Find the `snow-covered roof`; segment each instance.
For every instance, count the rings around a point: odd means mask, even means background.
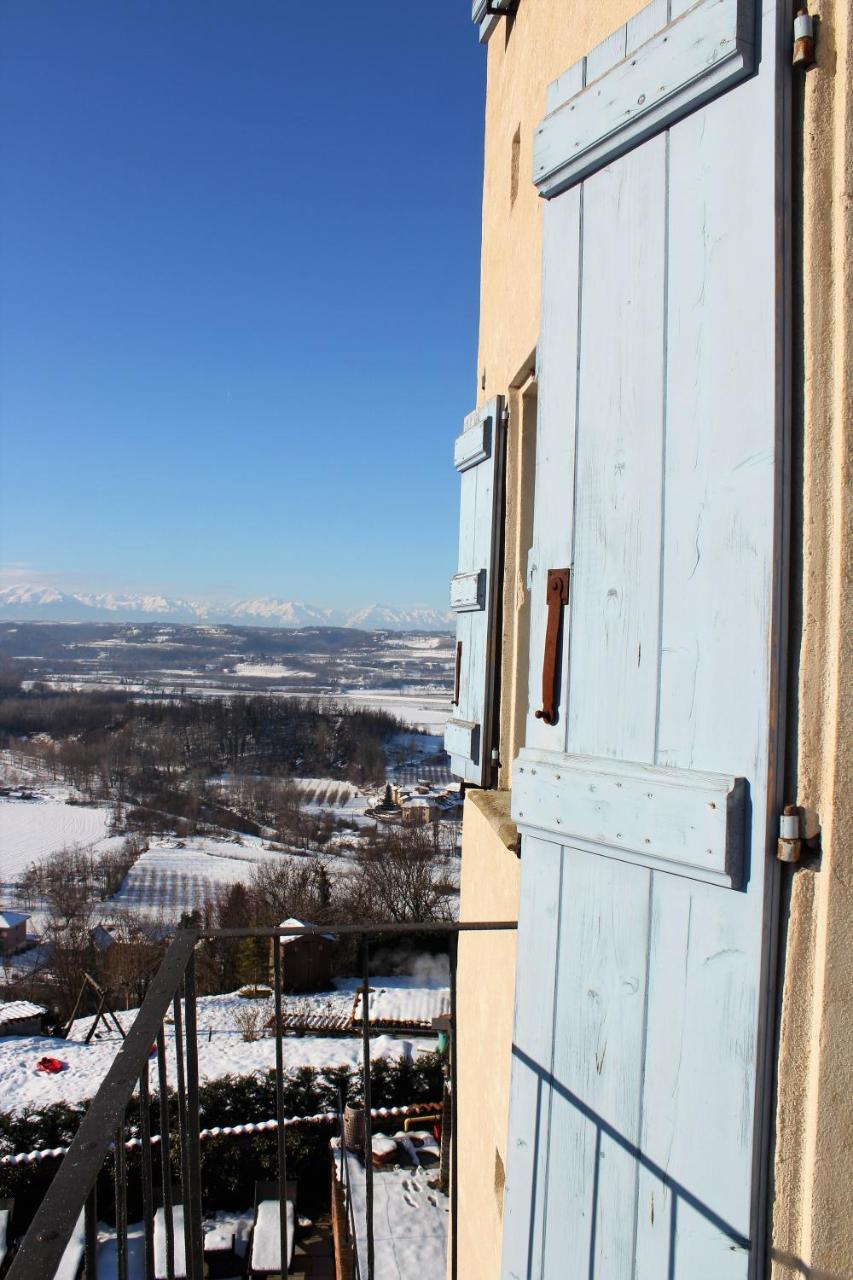
[[[40,1016],[46,1012],[45,1008],[29,1001],[21,1000],[0,1003],[0,1025],[24,1019]]]
[[[403,801],[403,805],[407,808],[422,807],[434,807],[434,800],[432,797],[420,796],[414,796]]]
[[[427,986],[422,984],[416,985],[412,978],[385,979],[388,985],[379,986],[379,979],[372,979],[369,997],[368,1016],[371,1024],[431,1027],[433,1018],[450,1012],[450,988],[435,984]],[[357,989],[353,1003],[353,1022],[362,1021],[362,991]]]
[[[278,928],[312,928],[316,927],[312,922],[295,918],[289,918],[280,922]],[[281,945],[286,945],[307,935],[292,934],[281,938]],[[335,935],[325,933],[320,936],[330,941],[337,941]]]
[[[0,929],[12,928],[30,919],[29,915],[25,913],[9,910],[0,911]]]

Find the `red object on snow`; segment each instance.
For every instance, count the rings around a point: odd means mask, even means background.
[[[51,1057],[43,1057],[36,1063],[36,1071],[43,1074],[56,1074],[67,1069],[68,1064],[61,1060]]]

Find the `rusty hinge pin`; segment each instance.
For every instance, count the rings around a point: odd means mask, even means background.
[[[777,857],[781,862],[794,863],[800,860],[802,845],[800,827],[800,814],[796,805],[786,805],[780,818],[779,836],[777,843]]]
[[[804,7],[797,12],[794,22],[794,43],[792,65],[799,68],[807,68],[815,64],[814,33],[814,23],[812,17]]]

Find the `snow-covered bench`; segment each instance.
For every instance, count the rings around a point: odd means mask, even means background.
[[[252,1237],[250,1268],[250,1275],[260,1277],[277,1277],[282,1275],[281,1256],[280,1205],[277,1181],[256,1183],[255,1202],[255,1219]],[[293,1254],[295,1218],[296,1182],[288,1181],[285,1187],[287,1223],[287,1268],[289,1269]]]
[[[174,1280],[186,1280],[187,1272],[184,1227],[184,1209],[182,1204],[173,1202],[172,1211],[174,1246]],[[167,1280],[168,1273],[167,1262],[167,1229],[165,1208],[161,1207],[156,1210],[154,1220],[154,1259],[156,1280]]]

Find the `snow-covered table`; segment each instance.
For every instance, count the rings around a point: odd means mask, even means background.
[[[174,1272],[175,1280],[186,1280],[187,1274],[184,1228],[184,1206],[176,1203],[172,1208],[174,1244]],[[154,1221],[154,1255],[156,1280],[167,1280],[167,1246],[166,1213],[163,1207],[156,1210]]]
[[[251,1269],[255,1272],[281,1274],[280,1220],[279,1200],[263,1200],[258,1205],[252,1243]],[[292,1259],[295,1221],[293,1202],[288,1199],[286,1203],[287,1209],[287,1230],[288,1268]]]

